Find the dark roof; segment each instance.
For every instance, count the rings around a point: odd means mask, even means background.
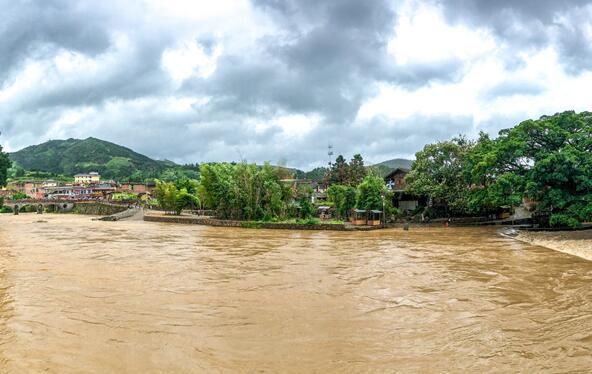
[[[385,180],[390,178],[396,174],[397,173],[401,172],[406,174],[410,172],[410,169],[404,168],[397,168],[393,170],[384,177]]]

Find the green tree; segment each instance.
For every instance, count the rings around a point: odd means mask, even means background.
[[[349,164],[349,172],[348,185],[352,186],[356,186],[360,184],[367,175],[367,169],[365,168],[363,159],[360,154],[355,154]]]
[[[525,169],[523,165],[507,162],[515,157],[507,145],[503,145],[498,141],[492,140],[486,133],[480,133],[479,138],[474,145],[468,152],[465,158],[465,177],[468,182],[467,188],[468,194],[468,206],[470,211],[483,213],[495,211],[502,206],[517,206],[521,203],[524,192],[525,183],[524,174]]]
[[[243,220],[255,220],[275,218],[284,216],[287,212],[288,204],[292,197],[288,188],[281,181],[281,177],[285,171],[280,168],[274,168],[267,163],[262,167],[252,164],[241,163],[237,164],[210,164],[202,165],[200,170],[201,176],[199,189],[199,195],[203,197],[204,204],[208,207],[217,211],[218,216],[222,218],[229,218]]]
[[[328,198],[333,204],[337,217],[343,219],[347,219],[349,211],[356,207],[357,197],[357,192],[356,188],[350,186],[336,185],[331,185],[327,190],[327,194]]]
[[[383,179],[376,176],[366,176],[362,182],[358,187],[358,200],[357,205],[359,209],[372,210],[382,210],[383,202],[383,195],[385,194],[386,190]]]
[[[317,182],[319,182],[323,180],[327,174],[329,170],[325,167],[318,167],[304,174],[304,178],[307,179]]]
[[[426,145],[423,150],[417,153],[410,172],[406,178],[408,192],[420,196],[428,196],[436,200],[446,203],[453,214],[466,214],[469,209],[469,194],[470,186],[467,180],[465,167],[468,153],[472,148],[474,143],[461,136],[450,140]]]
[[[174,183],[168,182],[163,182],[156,179],[155,196],[158,201],[160,206],[166,211],[176,215],[180,215],[183,209],[198,207],[200,204],[198,197],[189,193],[186,188],[178,189]]]
[[[349,180],[349,166],[347,162],[343,156],[339,155],[336,159],[331,168],[329,172],[328,184],[330,185],[332,184],[347,185]]]
[[[2,187],[6,186],[8,175],[8,169],[11,168],[12,164],[11,160],[9,158],[7,153],[3,152],[3,149],[1,145],[0,147],[0,187]]]
[[[297,200],[300,211],[299,213],[301,218],[305,219],[310,218],[314,215],[315,209],[311,201],[312,192],[312,188],[309,186],[302,186],[298,188],[297,195]]]
[[[584,222],[592,219],[592,137],[592,113],[587,112],[579,113],[569,111],[550,116],[544,116],[537,120],[528,120],[511,129],[502,130],[496,140],[493,154],[485,163],[492,171],[491,176],[496,179],[505,175],[514,186],[513,195],[523,194],[537,201],[537,212],[549,217],[550,226],[577,226]],[[497,186],[501,182],[495,182],[491,186]]]
[[[29,196],[24,193],[19,192],[15,192],[10,196],[11,200],[15,201],[20,200],[25,200],[30,198]]]
[[[462,137],[426,146],[417,155],[411,171],[407,177],[408,191],[415,194],[429,196],[441,202],[445,202],[453,214],[482,213],[495,211],[504,206],[518,206],[525,196],[536,201],[537,216],[547,218],[539,220],[543,224],[554,226],[579,226],[583,222],[592,220],[592,126],[592,114],[588,112],[578,113],[571,111],[544,117],[537,120],[527,120],[512,128],[501,131],[495,140],[482,132],[476,142],[468,141]]]

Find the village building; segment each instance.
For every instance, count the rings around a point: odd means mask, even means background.
[[[57,181],[53,180],[45,180],[44,182],[43,180],[42,186],[43,188],[56,187],[60,184]]]
[[[75,184],[82,185],[94,184],[98,184],[100,181],[100,174],[96,172],[92,172],[85,174],[86,173],[76,174],[74,177]]]
[[[324,184],[317,182],[312,182],[311,186],[313,190],[312,199],[312,203],[324,202],[328,200],[327,192],[327,188]]]
[[[419,206],[422,201],[422,198],[413,195],[406,192],[407,183],[405,179],[410,170],[405,168],[396,168],[384,177],[385,184],[388,190],[393,192],[393,206],[394,206],[403,211],[413,211]]]
[[[68,199],[73,199],[74,195],[74,186],[57,186],[53,187],[48,187],[44,189],[44,198],[47,199],[63,200]]]
[[[11,182],[7,185],[8,189],[18,193],[24,194],[31,198],[42,199],[44,194],[43,186],[43,182],[39,181],[35,181],[29,180],[31,181],[21,181]]]
[[[118,192],[123,192],[132,193],[140,195],[152,195],[154,191],[155,187],[155,183],[143,183],[131,182],[127,182],[121,184],[117,189]]]
[[[116,187],[108,183],[102,183],[91,185],[83,186],[70,185],[64,186],[48,187],[44,189],[44,199],[63,200],[100,200],[109,199],[110,195],[116,190]]]

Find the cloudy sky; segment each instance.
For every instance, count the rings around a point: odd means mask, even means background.
[[[96,137],[121,144],[153,157],[183,162],[237,160],[282,162],[306,169],[326,163],[328,143],[348,157],[359,152],[370,162],[411,156],[425,144],[462,133],[473,137],[481,130],[494,134],[525,119],[566,110],[592,110],[592,0],[431,0],[417,1],[357,0],[103,0],[91,1],[49,0],[0,0],[0,142],[10,151],[51,139]]]

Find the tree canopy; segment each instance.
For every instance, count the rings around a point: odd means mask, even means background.
[[[205,164],[201,166],[200,193],[206,206],[217,211],[218,217],[245,220],[261,220],[287,216],[290,203],[293,197],[293,193],[287,185],[281,182],[283,171],[273,167],[267,163],[262,167],[252,164],[241,163],[237,164],[219,163],[221,164]]]
[[[326,178],[325,177],[327,185],[338,185],[355,186],[359,185],[367,174],[363,159],[360,154],[355,154],[349,163],[346,160],[342,155],[339,155],[328,171]]]
[[[165,182],[156,179],[155,196],[161,207],[166,211],[178,215],[182,212],[183,209],[192,208],[198,208],[200,205],[200,199],[195,195],[196,189],[191,190],[187,187],[195,184],[193,183],[181,180],[181,183]]]
[[[512,128],[500,131],[496,140],[482,133],[476,141],[468,141],[463,137],[428,145],[418,153],[407,178],[409,192],[428,196],[443,201],[453,212],[462,214],[481,213],[497,209],[503,206],[518,206],[525,197],[536,202],[536,213],[541,224],[555,226],[577,226],[592,219],[592,114],[588,112],[577,113],[570,111],[550,116],[544,116],[537,120],[527,120]]]

